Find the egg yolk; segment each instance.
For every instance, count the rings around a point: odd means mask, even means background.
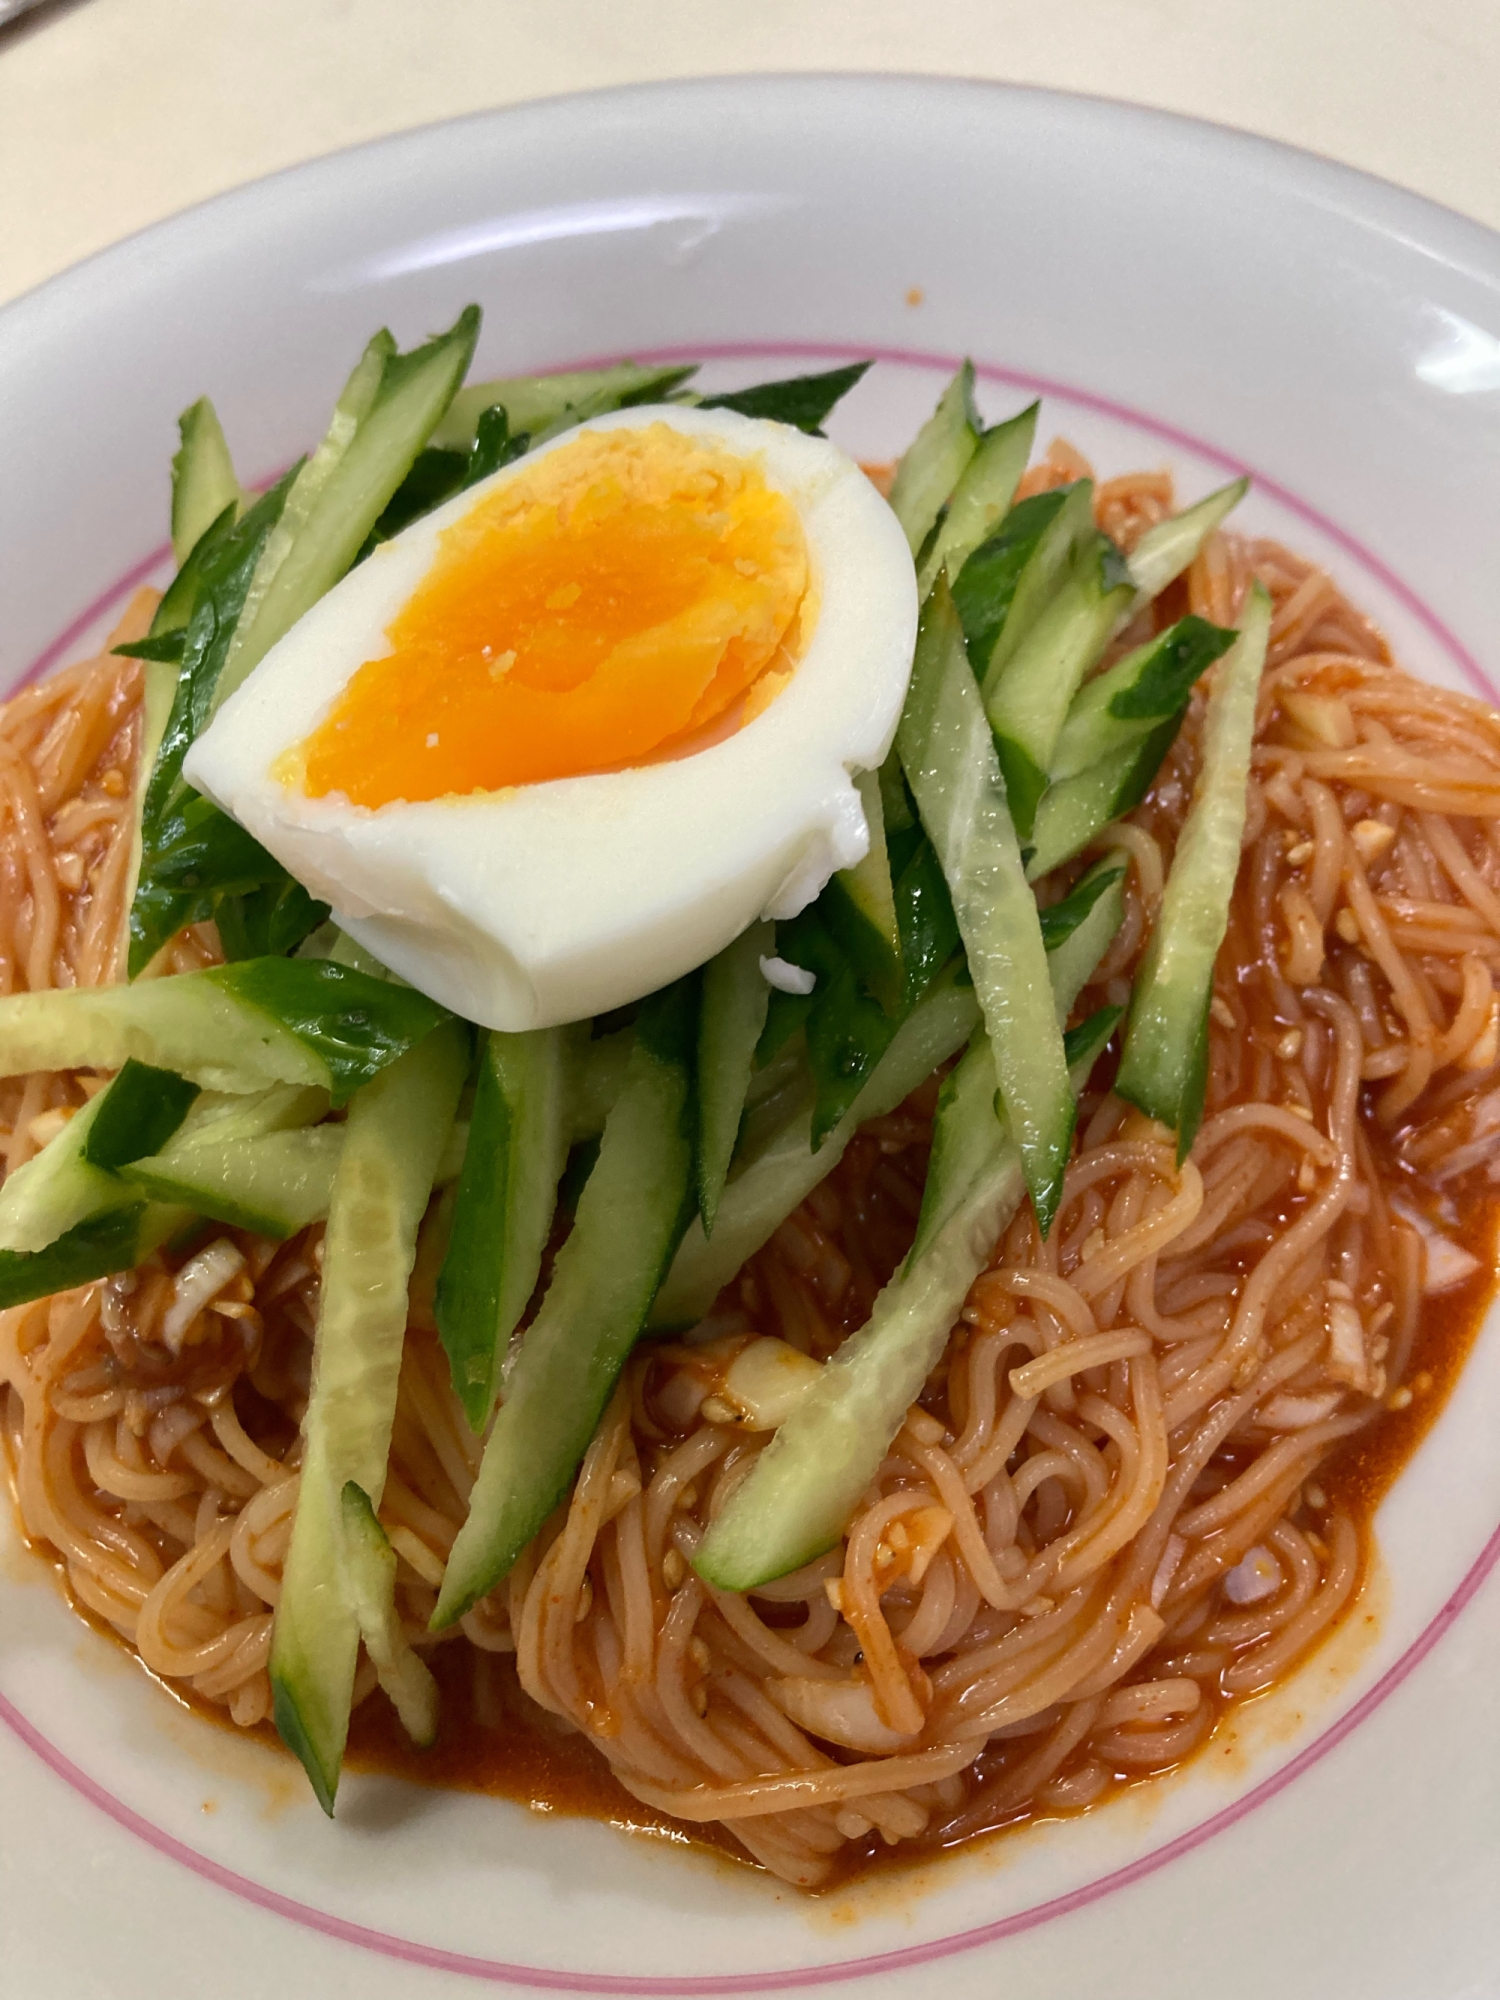
[[[387,630],[390,653],[362,664],[284,775],[313,797],[339,793],[365,807],[491,790],[637,764],[685,751],[741,725],[772,698],[794,666],[810,619],[808,550],[797,511],[752,461],[657,422],[643,429],[586,432],[518,471],[443,532],[429,572]]]

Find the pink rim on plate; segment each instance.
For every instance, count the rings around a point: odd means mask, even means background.
[[[912,1946],[814,1967],[760,1973],[630,1976],[573,1972],[479,1957],[393,1936],[286,1897],[209,1858],[148,1821],[81,1769],[0,1694],[0,1721],[70,1788],[159,1853],[242,1900],[312,1931],[412,1965],[498,1984],[574,1993],[630,1995],[717,1995],[788,1992],[923,1965],[1027,1932],[1098,1902],[1185,1857],[1274,1799],[1339,1746],[1399,1688],[1431,1652],[1500,1562],[1499,1525],[1451,1596],[1405,1652],[1347,1712],[1282,1767],[1238,1800],[1144,1856],[1073,1890],[991,1923]],[[1072,385],[990,364],[975,363],[980,378],[1072,404],[1155,435],[1236,475],[1248,473],[1259,490],[1337,544],[1428,632],[1481,697],[1500,704],[1500,693],[1471,652],[1425,602],[1370,550],[1305,500],[1211,444],[1169,423]],[[779,342],[660,348],[635,355],[647,362],[755,360],[773,355],[839,361],[854,353],[909,366],[953,370],[958,357],[902,348],[826,343]],[[165,545],[140,561],[79,613],[22,674],[18,687],[50,671],[113,606],[156,571],[171,553]],[[580,369],[606,365],[619,357],[608,355],[565,364]]]

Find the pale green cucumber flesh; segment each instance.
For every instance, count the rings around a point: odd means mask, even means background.
[[[1064,583],[1081,550],[1097,541],[1092,512],[1093,482],[1086,480],[1033,496],[1013,508],[995,535],[974,551],[952,584],[974,668],[988,702],[1003,672]]]
[[[215,983],[211,972],[198,972],[126,985],[13,994],[0,999],[0,1074],[13,1075],[48,1069],[120,1069],[130,1058],[177,1073],[204,1088],[229,1092],[258,1091],[276,1083],[328,1084],[328,1071],[295,1036]]]
[[[567,1081],[563,1030],[555,1028],[513,1034],[489,1033],[481,1056],[466,1152],[459,1181],[448,1246],[436,1287],[434,1308],[453,1383],[473,1431],[482,1434],[491,1412],[508,1343],[536,1287],[567,1152],[566,1109]]]
[[[1200,769],[1166,882],[1156,923],[1135,983],[1116,1088],[1119,1095],[1177,1131],[1179,1158],[1186,1156],[1201,1117],[1208,1013],[1212,995],[1214,963],[1227,927],[1229,907],[1239,867],[1257,697],[1265,659],[1271,614],[1269,596],[1256,584],[1242,614],[1240,639],[1218,667],[1205,714]]]
[[[864,857],[851,868],[836,872],[826,887],[822,905],[830,927],[870,989],[888,1013],[897,1013],[905,990],[906,975],[886,838],[880,776],[877,771],[864,771],[855,775],[869,834],[869,846]]]
[[[924,599],[944,567],[953,578],[973,551],[999,527],[1013,500],[1032,447],[1040,404],[1034,403],[1011,420],[986,431],[958,481],[941,524],[922,555],[918,576],[919,595]]]
[[[1084,772],[1050,786],[1040,802],[1032,832],[1027,868],[1028,879],[1034,882],[1079,853],[1113,821],[1128,813],[1144,798],[1179,730],[1182,714],[1167,719],[1136,744],[1128,744],[1111,753]]]
[[[1136,606],[1152,600],[1190,565],[1213,532],[1241,500],[1249,486],[1249,478],[1240,478],[1207,496],[1202,501],[1148,530],[1126,561],[1137,594]]]
[[[761,958],[775,955],[774,925],[759,920],[703,967],[697,1059],[697,1101],[698,1133],[696,1155],[698,1208],[705,1234],[711,1234],[741,1127],[753,1070],[755,1051],[767,1017],[770,989],[760,969]]]
[[[973,396],[974,373],[972,363],[966,360],[945,390],[937,406],[897,466],[889,501],[902,527],[914,556],[922,549],[941,511],[979,446],[978,419]]]
[[[943,866],[968,964],[995,1052],[997,1073],[1040,1227],[1045,1235],[1060,1197],[1076,1112],[1056,1016],[1036,903],[1026,877],[992,737],[965,649],[963,631],[947,585],[941,579],[923,610],[913,675],[897,737],[905,773],[929,838]]]
[[[342,1493],[343,1580],[369,1659],[406,1732],[419,1747],[428,1748],[436,1738],[439,1716],[439,1693],[435,1679],[405,1637],[395,1605],[397,1558],[364,1490],[351,1479]]]
[[[638,1039],[627,1081],[604,1129],[598,1159],[582,1192],[572,1233],[558,1254],[550,1285],[523,1340],[486,1448],[466,1519],[453,1546],[432,1624],[436,1631],[453,1623],[501,1579],[561,1499],[590,1441],[677,1241],[690,1184],[693,1149],[687,1126],[689,1079],[687,1060],[665,1060]]]
[[[171,533],[175,560],[181,569],[204,532],[230,505],[238,509],[244,498],[213,403],[206,396],[185,410],[178,419],[180,446],[172,461]],[[143,767],[149,769],[149,763],[143,758]]]
[[[1130,594],[1127,587],[1104,591],[1099,580],[1100,556],[1087,548],[1004,667],[988,681],[985,705],[995,736],[1012,816],[1022,839],[1030,834],[1069,706],[1104,649],[1117,616]]]
[[[341,396],[330,429],[297,478],[260,559],[212,698],[214,713],[291,626],[348,570],[370,531],[455,394],[472,357],[479,321],[478,307],[469,306],[447,333],[408,355],[398,355],[388,332],[374,337]]]
[[[249,1140],[186,1142],[120,1167],[120,1178],[158,1200],[186,1205],[202,1216],[282,1240],[326,1216],[344,1137],[342,1126],[335,1124],[268,1133]]]
[[[322,1282],[298,1501],[273,1634],[270,1668],[277,1728],[303,1763],[320,1802],[331,1815],[348,1724],[359,1635],[359,1622],[341,1586],[343,1488],[352,1479],[377,1505],[384,1486],[407,1318],[407,1291],[417,1236],[468,1065],[467,1031],[450,1021],[361,1089],[351,1104],[325,1238]]]
[[[1232,645],[1236,634],[1190,614],[1085,684],[1072,702],[1049,765],[1053,783],[1077,776],[1119,750],[1138,744],[1164,721],[1181,713],[1202,673]]]
[[[647,366],[627,361],[605,369],[490,380],[460,388],[430,436],[432,446],[443,449],[468,451],[473,445],[480,416],[497,405],[505,408],[512,437],[525,433],[534,443],[568,425],[584,421],[624,405],[661,401],[697,371],[691,366]]]

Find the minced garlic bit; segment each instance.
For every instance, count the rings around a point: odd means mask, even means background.
[[[762,976],[773,989],[792,995],[805,997],[813,992],[816,985],[816,974],[810,970],[794,965],[778,956],[762,956],[758,960]]]
[[[1350,831],[1350,837],[1362,861],[1367,865],[1386,851],[1396,840],[1396,829],[1374,818],[1364,818],[1354,824]]]

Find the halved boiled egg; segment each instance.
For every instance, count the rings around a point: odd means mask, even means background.
[[[380,545],[274,648],[191,749],[186,777],[249,829],[367,949],[417,987],[472,1020],[509,1031],[581,1019],[638,998],[711,957],[759,915],[791,916],[865,852],[869,838],[851,774],[877,766],[893,737],[910,669],[918,608],[913,565],[897,520],[857,465],[829,441],[730,412],[667,407],[624,410],[563,434]]]

